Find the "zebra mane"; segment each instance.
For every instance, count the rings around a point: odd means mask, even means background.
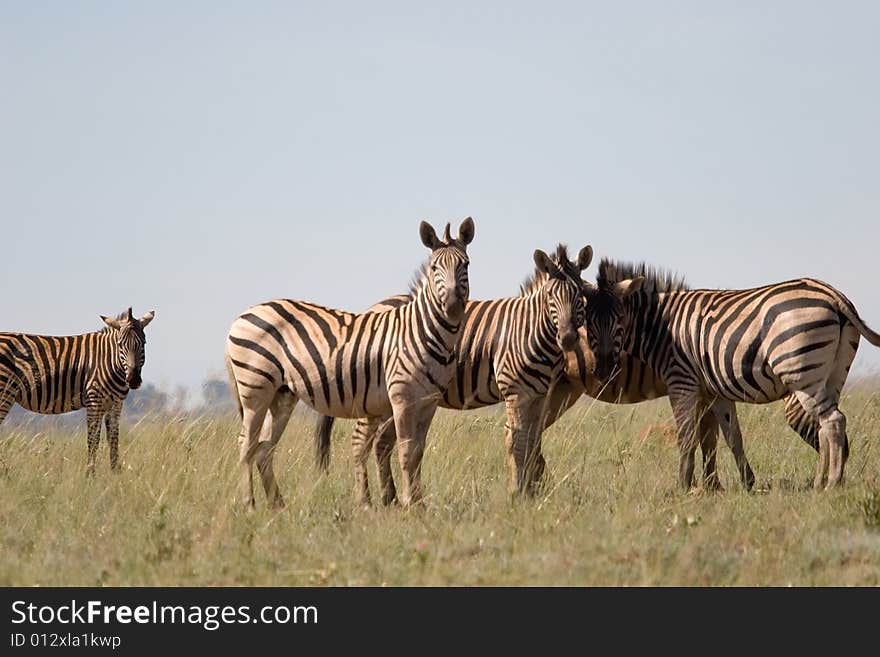
[[[412,276],[409,285],[409,294],[412,299],[415,299],[421,291],[425,288],[428,283],[429,260],[424,260]]]
[[[520,285],[520,292],[519,296],[524,297],[534,293],[540,289],[543,286],[547,279],[547,274],[544,272],[535,271],[535,272],[527,276]]]
[[[548,274],[540,269],[536,266],[532,274],[528,275],[520,285],[520,297],[528,296],[538,291],[546,282],[548,278]],[[568,256],[567,245],[559,243],[556,247],[555,253],[550,257],[553,262],[562,268],[571,267],[571,262]],[[579,278],[581,273],[574,267],[571,272],[574,277]]]
[[[650,265],[644,262],[636,263],[614,261],[604,258],[600,261],[597,277],[597,283],[600,289],[608,289],[612,284],[638,276],[646,278],[641,290],[650,293],[658,293],[691,289],[682,275],[670,270],[661,269]]]

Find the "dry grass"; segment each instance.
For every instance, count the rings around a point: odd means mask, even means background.
[[[351,421],[337,422],[331,475],[319,477],[312,466],[312,414],[296,415],[282,440],[275,467],[289,507],[279,514],[265,510],[260,490],[258,512],[246,515],[233,502],[237,486],[235,419],[186,418],[123,424],[123,474],[111,476],[103,447],[97,477],[86,481],[84,427],[69,435],[58,429],[42,435],[27,427],[4,428],[0,449],[1,585],[839,585],[880,585],[880,391],[862,388],[848,394],[841,405],[848,416],[852,452],[843,489],[818,495],[807,488],[815,467],[815,453],[785,427],[780,405],[740,407],[747,450],[762,492],[742,493],[729,452],[721,442],[719,463],[727,493],[685,495],[676,488],[677,450],[665,427],[671,417],[666,400],[623,407],[583,401],[545,435],[544,449],[549,464],[545,493],[536,500],[512,500],[507,496],[501,412],[439,413],[430,433],[424,469],[427,504],[416,510],[355,508],[348,442]]]

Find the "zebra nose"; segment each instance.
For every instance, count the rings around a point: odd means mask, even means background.
[[[142,380],[141,375],[139,370],[134,370],[126,377],[128,386],[132,389],[136,389],[140,387]]]
[[[571,351],[575,346],[577,342],[577,334],[574,332],[566,332],[562,337],[561,342],[562,349],[566,351]]]
[[[464,303],[458,296],[448,298],[446,313],[450,320],[457,321],[461,318],[464,307]]]
[[[463,310],[465,297],[457,286],[447,287],[445,301],[445,309],[448,315],[454,319],[458,317]]]

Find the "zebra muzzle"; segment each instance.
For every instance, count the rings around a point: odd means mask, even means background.
[[[560,343],[561,348],[565,351],[572,351],[576,346],[578,341],[578,337],[576,332],[566,332],[561,336]]]
[[[135,370],[127,374],[126,378],[126,382],[129,388],[134,389],[138,389],[142,383],[142,379],[141,375],[140,370]]]
[[[464,301],[459,298],[455,298],[454,300],[450,300],[446,305],[446,314],[449,319],[453,321],[457,321],[461,319],[464,309]]]

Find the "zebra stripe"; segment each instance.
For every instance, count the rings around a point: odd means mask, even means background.
[[[572,406],[582,394],[590,398],[612,404],[631,404],[667,396],[668,392],[665,380],[640,359],[621,352],[614,375],[603,383],[593,375],[592,358],[584,330],[576,357],[566,362],[566,379],[555,386],[548,402],[548,426]],[[723,490],[717,473],[716,464],[717,435],[719,427],[714,414],[708,413],[702,420],[699,442],[703,460],[703,486],[708,490]],[[794,395],[790,394],[785,397],[785,413],[787,422],[805,443],[818,452],[818,423],[810,417]],[[848,441],[845,441],[844,450],[848,456]]]
[[[240,458],[244,503],[253,507],[252,463],[258,466],[270,506],[284,505],[272,468],[273,451],[299,399],[321,413],[341,417],[393,417],[401,438],[399,452],[404,474],[406,505],[420,499],[420,466],[427,429],[452,372],[452,351],[469,294],[467,245],[473,240],[474,222],[468,217],[461,225],[458,238],[452,239],[448,223],[443,241],[429,224],[422,222],[420,230],[422,241],[432,252],[414,286],[412,303],[380,312],[355,314],[302,301],[274,300],[249,308],[233,322],[226,342],[226,358],[230,379],[242,419]]]
[[[454,356],[455,369],[439,405],[445,408],[464,410],[505,402],[508,408],[507,445],[512,489],[521,492],[531,491],[536,477],[533,473],[543,469],[543,459],[539,459],[542,409],[546,395],[563,373],[565,348],[571,349],[584,318],[583,293],[580,273],[592,260],[592,249],[588,246],[581,250],[576,262],[569,260],[566,248],[560,244],[552,258],[540,251],[535,253],[536,273],[522,285],[520,297],[468,302]],[[396,496],[390,465],[390,456],[395,439],[394,427],[384,418],[362,418],[357,423],[352,439],[355,462],[357,495],[361,503],[369,503],[370,497],[366,472],[366,460],[374,440],[379,463],[383,504],[390,504]],[[325,416],[319,422],[316,438],[317,460],[325,468],[329,462],[329,442],[333,419]],[[411,300],[405,295],[398,295],[375,304],[366,312],[381,312],[391,308],[405,307]]]
[[[695,438],[699,419],[710,412],[715,416],[736,459],[744,483],[750,487],[755,479],[743,452],[741,432],[735,414],[734,402],[767,403],[793,395],[818,429],[819,459],[813,487],[832,487],[841,482],[847,453],[846,420],[838,407],[840,393],[857,349],[860,335],[880,347],[880,336],[864,324],[851,302],[831,285],[812,279],[798,279],[746,290],[689,290],[668,275],[640,266],[602,261],[596,286],[588,292],[587,335],[597,360],[597,375],[614,369],[619,351],[643,360],[665,380],[678,427],[681,456],[679,479],[686,489],[693,484]],[[637,274],[646,277],[644,287],[625,298],[615,298],[613,291],[620,282]],[[806,435],[810,424],[796,420],[793,401],[787,400],[787,414]]]
[[[141,371],[145,361],[145,328],[156,314],[152,311],[136,320],[130,308],[113,319],[101,316],[106,326],[102,331],[73,336],[47,336],[18,333],[0,333],[0,425],[15,402],[29,411],[45,414],[58,414],[87,408],[88,457],[87,474],[94,473],[96,453],[100,438],[100,422],[105,418],[112,470],[118,469],[118,425],[123,402],[129,390],[141,386]]]
[[[593,374],[594,365],[592,352],[588,346],[585,329],[581,328],[578,348],[566,354],[565,376],[553,384],[547,406],[544,429],[550,426],[583,395],[606,403],[632,404],[667,396],[667,386],[662,377],[640,359],[621,353],[615,375],[602,384]],[[456,360],[459,364],[455,376],[440,405],[446,408],[461,410],[500,402],[492,368],[478,362],[464,363],[458,346]],[[383,504],[393,503],[396,494],[389,459],[395,439],[393,426],[387,426],[375,440]],[[708,489],[722,490],[715,463],[718,427],[713,415],[707,415],[700,443],[703,460],[704,486]],[[788,425],[809,445],[818,452],[818,425],[806,412],[793,394],[785,397],[785,411]],[[315,433],[317,465],[324,472],[329,468],[331,431],[335,420],[332,416],[321,416]],[[356,455],[366,455],[372,440],[369,421],[361,419],[355,425],[352,437]],[[474,307],[493,302],[469,301],[462,330],[462,344],[475,333]],[[372,305],[367,312],[378,312],[408,304],[413,298],[402,293]],[[356,460],[359,495],[369,501],[369,494],[365,466]],[[461,400],[460,391],[466,386],[462,383],[469,369],[471,377],[470,384],[477,404],[466,406]],[[534,486],[538,484],[545,462],[538,446]]]

